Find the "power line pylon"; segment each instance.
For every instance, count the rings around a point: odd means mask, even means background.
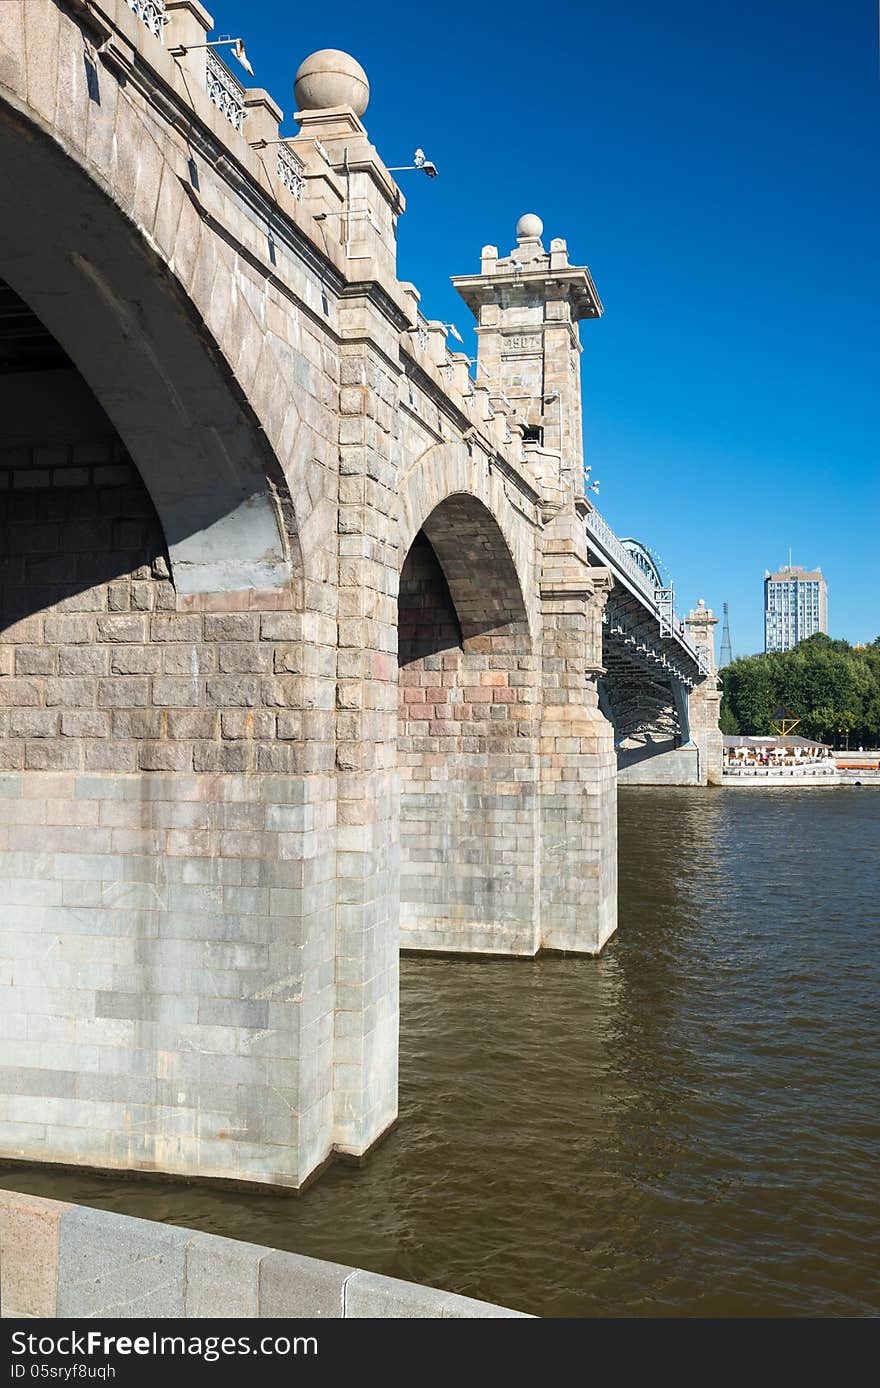
[[[728,606],[728,602],[723,602],[723,621],[719,668],[723,669],[732,662],[732,652],[729,623]]]

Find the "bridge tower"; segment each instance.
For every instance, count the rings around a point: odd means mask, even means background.
[[[696,608],[691,610],[684,622],[696,649],[704,655],[706,678],[691,691],[688,699],[691,736],[698,748],[708,784],[721,784],[723,743],[719,724],[721,693],[716,673],[714,645],[714,629],[719,620],[701,597]]]
[[[538,908],[541,942],[545,948],[596,953],[616,925],[616,760],[612,726],[598,706],[598,679],[602,672],[602,613],[613,582],[609,569],[590,564],[583,522],[585,510],[580,371],[579,320],[599,317],[603,309],[588,269],[569,265],[566,241],[553,238],[548,252],[542,244],[543,222],[528,213],[516,225],[517,244],[507,257],[499,257],[497,246],[482,247],[480,274],[454,277],[452,282],[477,318],[477,386],[487,388],[493,408],[508,413],[511,427],[522,429],[524,464],[540,496],[543,525],[540,537],[541,669],[542,683],[538,757],[541,878]]]
[[[521,420],[526,448],[545,490],[561,487],[560,505],[584,497],[579,320],[601,317],[602,305],[588,268],[569,265],[566,240],[554,237],[547,252],[542,243],[543,223],[539,217],[527,213],[517,224],[517,244],[507,257],[499,257],[497,246],[486,245],[481,252],[481,275],[453,278],[453,283],[477,318],[477,381]],[[555,455],[555,468],[549,458]]]

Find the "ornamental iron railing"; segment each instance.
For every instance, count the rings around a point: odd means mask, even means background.
[[[165,13],[165,0],[127,0],[128,7],[158,39],[163,40],[163,33],[167,17]]]
[[[304,193],[304,166],[297,156],[285,146],[280,145],[277,152],[277,169],[279,178],[284,187],[288,189],[297,201],[301,201]]]
[[[242,131],[246,112],[245,103],[245,91],[212,50],[206,49],[206,78],[208,95],[210,100],[238,131]]]
[[[586,528],[614,562],[650,601],[655,606],[655,584],[653,578],[646,573],[634,559],[605,519],[596,509],[591,509],[586,515]]]

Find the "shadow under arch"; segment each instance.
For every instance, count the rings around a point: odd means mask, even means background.
[[[470,494],[458,493],[448,497],[437,505],[425,519],[420,530],[437,556],[456,612],[464,642],[476,636],[503,631],[512,636],[529,636],[528,614],[516,565],[498,522],[482,501]]]
[[[163,529],[176,588],[179,594],[277,588],[300,579],[302,570],[293,507],[280,464],[224,358],[183,285],[117,202],[33,117],[0,96],[0,181],[16,194],[6,200],[0,226],[0,275],[29,307],[74,364],[120,436],[151,497]]]

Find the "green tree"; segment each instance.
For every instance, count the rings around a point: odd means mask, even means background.
[[[834,709],[826,705],[812,710],[805,720],[812,732],[812,736],[819,740],[833,739],[834,733],[838,725],[838,715]]]
[[[719,721],[719,725],[722,733],[729,735],[736,735],[740,733],[740,729],[739,724],[726,698],[723,698],[720,710]]]
[[[773,714],[783,705],[802,720],[796,732],[821,740],[834,740],[838,729],[848,730],[853,741],[875,746],[880,738],[880,638],[864,647],[853,647],[848,642],[817,634],[786,653],[769,653],[735,660],[722,673],[724,731],[735,728],[747,734],[766,735],[772,732]]]

